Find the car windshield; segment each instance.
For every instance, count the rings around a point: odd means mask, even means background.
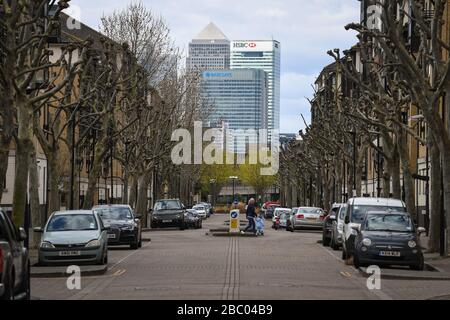
[[[175,210],[182,210],[180,202],[176,200],[163,200],[165,201],[160,201],[156,202],[154,209],[154,211]]]
[[[380,231],[403,232],[413,232],[414,230],[413,224],[410,217],[406,215],[390,214],[382,215],[384,214],[369,214],[366,220],[364,230],[369,231]]]
[[[132,219],[132,215],[129,209],[130,208],[121,207],[119,208],[114,208],[96,209],[95,211],[105,220],[128,220]]]
[[[402,207],[389,207],[385,206],[367,205],[354,205],[353,208],[351,215],[351,222],[354,223],[362,223],[364,219],[367,212],[374,211],[380,211],[401,212],[405,212],[405,209]]]
[[[53,216],[48,225],[47,230],[49,232],[76,231],[84,231],[97,230],[98,228],[97,222],[94,215],[84,214],[74,214],[72,215],[57,215]]]
[[[301,208],[297,211],[300,213],[311,214],[320,214],[321,212],[321,210],[317,208]]]
[[[281,216],[282,214],[289,215],[291,211],[290,210],[286,210],[280,209],[282,210],[276,210],[275,213],[276,216]]]
[[[193,208],[196,210],[203,210],[206,208],[203,206],[194,206]]]

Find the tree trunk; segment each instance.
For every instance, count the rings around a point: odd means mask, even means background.
[[[60,196],[59,185],[61,177],[60,168],[60,162],[58,153],[53,153],[47,156],[48,170],[49,182],[48,180],[49,188],[48,210],[47,214],[49,215],[56,211],[60,210]]]
[[[107,150],[105,141],[99,141],[95,147],[95,156],[93,164],[92,169],[89,174],[88,183],[88,187],[86,192],[85,199],[83,206],[83,209],[88,210],[92,208],[94,204],[94,197],[96,189],[98,179],[100,176],[100,172],[102,167],[102,163]]]
[[[140,177],[139,176],[138,183],[138,191],[136,208],[136,212],[142,216],[143,225],[146,226],[147,224],[148,201],[148,187],[150,183],[152,174],[147,172],[147,173]]]
[[[388,171],[385,167],[382,178],[383,178],[383,185],[382,196],[385,198],[390,198],[391,177],[389,170]]]
[[[428,248],[430,252],[439,252],[440,242],[440,217],[441,207],[440,203],[441,189],[441,171],[440,154],[437,146],[434,142],[430,144],[430,160],[431,168],[430,187],[431,191],[430,198],[430,218],[429,237]]]
[[[9,151],[10,143],[7,144],[2,141],[4,139],[0,139],[0,190],[0,203],[1,203],[4,190],[7,186],[3,183],[6,181],[6,175],[8,167],[9,153]]]
[[[390,171],[392,178],[392,190],[393,198],[397,199],[401,199],[402,198],[401,177],[400,158],[398,153],[397,150],[393,153],[396,154],[390,162]]]
[[[32,141],[32,118],[30,110],[23,101],[17,102],[18,127],[18,136],[16,140],[16,165],[14,186],[13,205],[13,219],[16,226],[19,227],[24,226],[26,205],[27,205],[28,177],[29,170],[30,154],[34,147]]]
[[[418,220],[417,213],[415,194],[414,180],[413,176],[413,172],[411,172],[410,165],[408,149],[408,145],[406,142],[407,138],[406,133],[402,130],[400,134],[399,133],[398,149],[400,157],[401,165],[403,176],[403,182],[405,193],[405,201],[408,212],[415,217],[417,217],[416,220]],[[416,221],[417,224],[420,221]],[[404,141],[404,143],[401,142]]]
[[[450,246],[450,238],[448,235],[448,228],[450,225],[450,145],[447,145],[444,152],[440,154],[442,154],[442,166],[444,190],[444,200],[445,220],[440,223],[445,223],[445,235],[447,244],[445,248],[445,255],[449,254],[448,253],[448,249]]]
[[[30,179],[29,191],[30,197],[30,211],[31,223],[29,232],[30,236],[30,247],[34,249],[38,248],[40,241],[39,234],[32,232],[32,228],[41,226],[42,221],[41,214],[40,202],[39,197],[39,185],[38,170],[36,152],[34,147],[30,155],[30,167],[29,165],[30,175],[29,173]]]
[[[135,208],[137,204],[137,195],[138,181],[135,175],[134,174],[131,178],[132,181],[131,186],[129,201],[129,205]]]

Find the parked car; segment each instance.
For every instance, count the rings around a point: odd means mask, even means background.
[[[208,217],[208,211],[207,207],[201,204],[200,204],[193,206],[193,209],[197,211],[198,216],[202,219],[207,219]]]
[[[183,230],[186,228],[184,214],[186,210],[180,200],[176,199],[157,200],[152,211],[151,218],[151,227],[156,228],[175,227]]]
[[[276,218],[279,218],[280,220],[280,225],[281,223],[281,215],[284,214],[290,214],[291,210],[290,208],[286,208],[278,207],[274,209],[272,221],[274,222]],[[286,223],[285,224],[286,226]]]
[[[29,277],[30,264],[28,251],[24,246],[23,241],[25,241],[27,237],[24,229],[22,228],[17,229],[7,214],[0,209],[0,300],[5,300],[24,299],[29,300],[30,296],[30,275]]]
[[[335,220],[333,221],[332,226],[332,232],[330,246],[333,250],[337,250],[342,246],[343,238],[344,238],[343,234],[343,230],[345,215],[347,207],[347,205],[343,204],[340,208]]]
[[[332,238],[332,230],[334,221],[336,221],[337,212],[339,211],[340,207],[340,206],[335,204],[328,215],[323,219],[323,223],[322,242],[323,246],[330,246],[330,245]]]
[[[198,216],[197,211],[192,209],[188,209],[185,213],[185,217],[186,227],[189,228],[201,229],[202,227],[202,219]]]
[[[281,206],[278,204],[271,204],[267,206],[265,212],[265,219],[269,218],[273,218],[274,216],[274,212],[276,208],[280,208]]]
[[[131,249],[137,249],[142,247],[142,228],[140,218],[140,216],[135,214],[129,205],[106,205],[102,206],[96,206],[92,209],[99,214],[106,228],[108,228],[108,245],[129,245]]]
[[[376,198],[352,198],[347,203],[347,208],[344,222],[343,231],[344,235],[343,244],[342,259],[346,260],[353,256],[355,245],[355,238],[357,233],[354,227],[359,227],[363,221],[367,212],[372,211],[406,212],[406,207],[403,201],[394,199]]]
[[[308,207],[300,207],[291,215],[290,231],[298,230],[303,228],[312,229],[323,229],[325,214],[324,210],[320,208]]]
[[[72,211],[66,211],[56,212],[51,215],[46,225],[43,229],[38,227],[33,230],[36,232],[43,233],[41,243],[39,249],[39,265],[68,264],[94,264],[103,265],[108,263],[108,240],[107,229],[104,225],[101,218],[95,211],[89,210],[74,210]]]
[[[286,229],[288,228],[288,223],[290,220],[290,218],[292,211],[291,209],[287,210],[280,210],[280,213],[279,217],[280,227]]]
[[[355,240],[354,263],[355,267],[371,265],[395,265],[408,266],[414,270],[424,270],[424,259],[420,243],[420,234],[426,232],[424,228],[419,228],[417,232],[413,222],[409,213],[386,211],[377,212],[371,211],[366,214],[364,219],[360,226],[353,225],[352,228],[357,234]]]
[[[207,211],[207,215],[208,219],[212,214],[213,216],[214,212],[213,207],[211,203],[203,202],[198,204],[200,205],[204,205],[206,207]]]

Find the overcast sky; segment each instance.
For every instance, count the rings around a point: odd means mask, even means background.
[[[143,3],[157,14],[163,16],[172,31],[172,35],[177,44],[186,51],[189,41],[195,36],[210,22],[214,22],[230,39],[275,39],[281,42],[282,49],[281,110],[281,133],[296,133],[304,126],[300,116],[301,112],[309,120],[309,106],[305,97],[311,97],[313,92],[311,86],[321,69],[333,60],[326,54],[327,50],[337,48],[346,49],[356,42],[355,34],[344,29],[346,23],[359,21],[359,1],[355,0],[142,0]],[[72,0],[70,5],[79,7],[81,21],[94,28],[98,28],[101,17],[126,6],[130,1],[122,0]]]

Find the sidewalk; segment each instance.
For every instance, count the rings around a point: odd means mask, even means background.
[[[422,235],[421,240],[421,244],[424,250],[424,254],[425,262],[429,265],[436,269],[437,271],[450,274],[450,255],[446,257],[442,257],[437,253],[427,253],[428,245],[428,237]]]

